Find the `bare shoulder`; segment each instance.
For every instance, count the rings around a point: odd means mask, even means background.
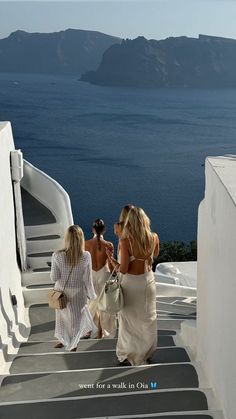
[[[104,241],[104,243],[105,247],[109,249],[109,250],[113,250],[114,247],[112,242]]]
[[[85,243],[85,249],[87,249],[91,248],[91,246],[92,242],[91,244],[92,240],[90,239],[88,240],[86,240]]]
[[[155,243],[158,243],[159,241],[159,237],[157,233],[153,232],[153,234],[152,232]]]

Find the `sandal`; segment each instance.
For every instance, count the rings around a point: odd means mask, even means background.
[[[59,342],[53,347],[56,348],[62,348],[65,346],[60,342]]]
[[[131,366],[131,363],[127,360],[129,359],[126,359],[122,361],[118,361],[116,365],[121,367],[122,366]]]
[[[90,339],[91,338],[91,334],[92,332],[91,331],[89,332],[85,335],[81,338],[83,339]]]

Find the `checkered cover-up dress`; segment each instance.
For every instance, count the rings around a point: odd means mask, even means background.
[[[61,310],[55,310],[56,314],[55,337],[64,345],[66,350],[70,350],[76,347],[81,337],[91,330],[93,334],[97,330],[90,313],[87,304],[88,299],[94,299],[97,297],[94,289],[92,277],[92,269],[91,256],[89,252],[84,251],[77,265],[71,269],[72,271],[70,275],[71,268],[66,261],[66,255],[64,251],[57,251],[52,256],[51,280],[56,283],[54,287],[57,290],[62,290],[69,275],[70,274],[65,290],[68,302],[66,308]]]

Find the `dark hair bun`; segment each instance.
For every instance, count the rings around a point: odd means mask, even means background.
[[[105,224],[103,220],[101,219],[96,219],[93,223],[93,229],[95,230],[97,237],[99,251],[101,248],[100,236],[105,232]]]
[[[96,219],[93,223],[93,227],[94,229],[103,230],[105,229],[105,224],[103,220],[101,219]]]

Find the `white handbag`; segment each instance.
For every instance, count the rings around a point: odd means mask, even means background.
[[[119,312],[124,306],[124,298],[122,289],[121,285],[121,281],[120,274],[118,274],[114,269],[113,271],[108,279],[105,284],[98,299],[98,309],[102,311],[107,312],[111,314],[115,314]]]

